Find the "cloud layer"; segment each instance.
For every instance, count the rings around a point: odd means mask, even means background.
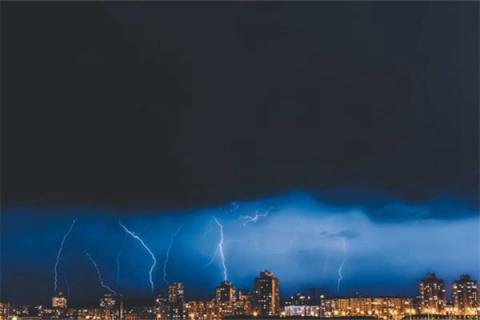
[[[364,209],[326,205],[307,195],[297,193],[249,202],[239,202],[215,208],[180,212],[137,213],[123,216],[121,221],[142,238],[156,256],[161,266],[173,234],[183,225],[170,250],[167,276],[170,281],[184,281],[189,297],[206,297],[213,294],[213,289],[223,278],[223,270],[218,254],[214,257],[220,237],[219,230],[214,218],[223,224],[225,257],[228,277],[238,288],[251,288],[254,275],[265,269],[272,270],[280,277],[283,295],[315,287],[329,294],[348,294],[358,291],[364,294],[413,294],[417,280],[426,272],[433,271],[451,281],[461,273],[470,273],[478,279],[480,242],[478,213],[459,206],[455,209],[460,215],[455,219],[430,219],[428,206],[415,206],[395,202],[382,209],[393,216],[387,220],[372,219]],[[65,282],[68,278],[73,303],[82,303],[99,296],[102,290],[83,251],[87,251],[95,257],[106,284],[132,299],[152,299],[148,273],[152,259],[137,241],[127,238],[118,223],[119,212],[92,209],[62,210],[62,215],[52,214],[52,210],[10,209],[4,214],[2,226],[2,292],[5,298],[26,301],[46,298],[51,294],[54,264],[59,242],[74,217],[79,217],[76,225],[66,242],[59,268],[59,287],[67,291]],[[162,267],[157,267],[153,274],[156,292],[165,292]],[[344,258],[343,241],[346,245],[346,257],[342,272],[343,279],[338,293],[336,289],[339,267]],[[256,213],[259,218],[245,225],[245,216],[254,217]],[[120,272],[117,283],[117,255],[120,251]],[[410,220],[404,218],[416,212]]]

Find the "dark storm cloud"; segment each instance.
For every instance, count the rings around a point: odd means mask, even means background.
[[[2,7],[3,71],[3,204],[9,206],[39,205],[56,206],[112,206],[120,208],[170,208],[203,206],[270,195],[294,189],[310,190],[324,199],[343,202],[349,193],[334,196],[331,190],[355,189],[354,194],[380,192],[393,199],[425,202],[443,193],[477,207],[478,177],[478,3],[214,3],[3,3]],[[397,209],[375,204],[371,216],[380,218]],[[410,213],[416,217],[436,217],[434,211]],[[362,204],[371,200],[361,197]]]

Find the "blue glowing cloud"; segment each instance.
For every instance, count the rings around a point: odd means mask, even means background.
[[[153,299],[151,283],[163,283],[164,275],[162,268],[152,269],[152,262],[168,253],[169,281],[185,281],[187,297],[204,298],[212,295],[215,286],[226,277],[225,261],[228,266],[228,279],[240,288],[251,289],[253,279],[261,270],[272,270],[281,279],[281,289],[284,294],[315,287],[329,294],[336,294],[340,284],[340,294],[348,294],[358,291],[364,294],[414,294],[416,281],[428,271],[433,271],[450,281],[462,273],[470,273],[474,278],[479,278],[480,258],[479,212],[459,204],[454,207],[460,218],[446,220],[447,215],[434,219],[430,212],[441,203],[414,205],[396,201],[381,207],[385,215],[401,215],[403,219],[372,219],[372,214],[363,207],[327,205],[307,195],[298,193],[246,202],[236,202],[234,211],[231,205],[208,209],[184,211],[128,214],[105,210],[81,209],[62,211],[62,215],[54,214],[53,209],[9,209],[4,213],[2,227],[2,293],[9,299],[28,302],[51,295],[52,264],[56,259],[59,229],[62,233],[73,217],[80,216],[63,249],[62,270],[58,281],[64,281],[67,276],[71,287],[72,301],[97,300],[102,292],[84,254],[88,250],[102,266],[103,281],[116,284],[116,288],[128,298]],[[146,243],[151,253],[147,254],[133,238],[125,238],[125,230],[118,225],[118,217]],[[222,224],[221,249],[225,260],[215,259],[208,264],[219,245],[218,225],[212,222],[216,217]],[[267,210],[269,214],[246,226],[244,217]],[[173,234],[180,224],[184,227],[175,237],[175,247],[171,246]],[[120,247],[122,276],[118,278],[119,251]],[[165,293],[166,285],[162,284],[153,293]],[[405,219],[406,212],[415,212],[412,219]],[[145,277],[146,270],[152,270],[151,277]]]

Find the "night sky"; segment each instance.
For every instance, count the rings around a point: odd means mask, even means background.
[[[74,305],[95,302],[104,290],[99,286],[95,270],[84,252],[96,259],[105,281],[132,301],[149,302],[172,281],[185,281],[188,298],[208,298],[224,276],[216,246],[221,237],[215,219],[224,225],[224,247],[228,277],[237,287],[251,289],[254,275],[267,268],[280,277],[282,295],[317,288],[330,295],[367,294],[415,294],[415,282],[430,270],[450,281],[466,271],[478,280],[480,267],[478,56],[479,2],[341,2],[127,3],[2,2],[2,147],[1,300],[26,303],[47,302],[53,291],[53,270],[60,241],[75,217],[77,221],[66,241],[59,265],[59,288],[68,293]],[[158,261],[153,273],[154,294],[147,279],[152,257],[119,226],[119,221],[144,239]],[[170,242],[172,246],[165,282],[163,261]],[[343,281],[338,289],[338,267],[342,265]],[[248,223],[248,217],[258,213],[258,220]]]

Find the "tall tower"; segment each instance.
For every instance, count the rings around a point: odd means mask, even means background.
[[[176,282],[170,285],[168,291],[168,312],[167,316],[168,320],[181,320],[185,319],[185,308],[184,291],[184,287],[183,283]]]
[[[454,306],[456,313],[464,315],[475,314],[475,309],[479,306],[477,281],[473,280],[469,275],[461,275],[460,279],[454,282],[452,286],[452,298]]]
[[[52,307],[58,309],[63,309],[67,308],[67,299],[63,294],[62,292],[58,292],[55,296],[52,297]]]
[[[274,276],[272,272],[265,271],[260,273],[260,276],[255,279],[254,288],[255,286],[254,299],[254,307],[255,311],[258,315],[265,316],[271,316],[278,315],[280,309],[279,302],[279,279]]]
[[[184,302],[184,287],[183,283],[175,282],[169,286],[168,295],[168,301],[169,303],[173,303]]]
[[[116,318],[114,307],[115,309],[116,301],[115,299],[111,293],[107,293],[103,295],[103,296],[100,300],[100,302],[99,307],[103,309],[103,313],[104,315],[103,319],[108,320],[112,320]]]
[[[233,314],[236,297],[235,293],[235,289],[230,281],[222,281],[216,289],[215,299],[217,306],[219,315],[224,316],[232,315]]]
[[[441,313],[445,310],[446,304],[446,293],[444,281],[436,277],[435,273],[428,273],[425,278],[420,281],[418,285],[419,293],[418,299],[419,303],[419,309],[420,313],[437,314]]]
[[[106,309],[110,309],[110,310],[114,308],[116,304],[116,300],[115,299],[111,293],[105,293],[101,299],[100,298],[100,302],[99,306],[102,308]]]

